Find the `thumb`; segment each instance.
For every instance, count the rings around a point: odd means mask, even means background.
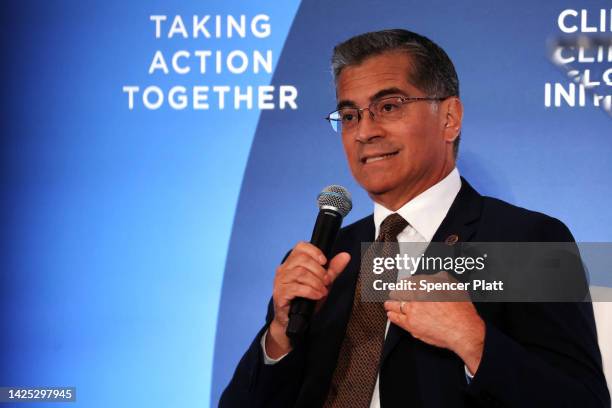
[[[350,254],[346,252],[339,253],[330,260],[328,268],[328,275],[330,278],[330,284],[334,282],[337,276],[345,269],[351,258]]]

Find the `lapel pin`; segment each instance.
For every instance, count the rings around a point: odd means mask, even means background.
[[[455,234],[451,234],[446,238],[444,242],[448,245],[451,246],[458,242],[459,240],[459,236]]]

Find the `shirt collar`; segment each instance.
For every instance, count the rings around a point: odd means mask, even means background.
[[[405,204],[395,212],[399,214],[420,234],[429,242],[441,224],[451,206],[461,187],[461,181],[458,169],[455,167],[446,177]],[[375,202],[374,207],[374,219],[376,230],[375,236],[378,236],[381,223],[386,217],[394,212]]]

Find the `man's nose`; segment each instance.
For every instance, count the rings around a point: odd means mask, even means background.
[[[361,142],[366,143],[377,137],[382,137],[384,134],[384,132],[377,120],[376,122],[374,115],[367,109],[362,112],[357,128],[356,139]]]

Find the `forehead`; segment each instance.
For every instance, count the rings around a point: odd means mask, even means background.
[[[409,82],[409,77],[412,70],[412,61],[410,56],[404,52],[393,51],[370,57],[365,60],[359,65],[349,66],[343,69],[337,79],[336,92],[338,101],[349,100],[357,102],[367,100],[381,90],[391,88],[398,88],[410,95],[416,95],[420,93],[416,87]]]

